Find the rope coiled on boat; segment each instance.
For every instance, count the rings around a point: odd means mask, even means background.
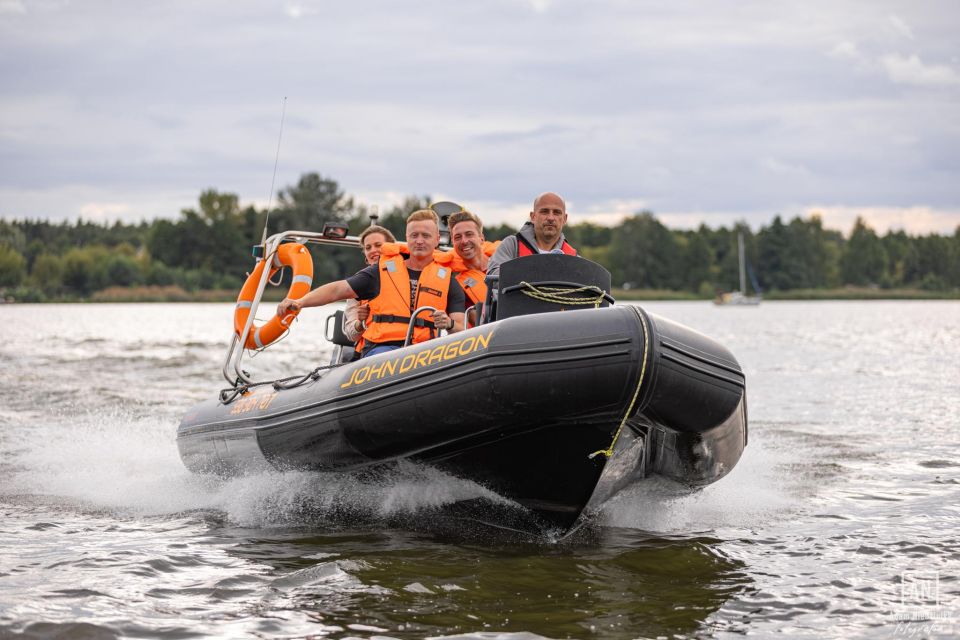
[[[636,306],[630,307],[636,312],[640,320],[643,333],[643,356],[640,373],[638,379],[631,401],[608,448],[596,451],[589,455],[587,459],[592,459],[599,455],[602,455],[609,459],[613,455],[615,446],[624,426],[632,412],[638,398],[645,376],[649,350],[649,332],[645,316]]]
[[[595,286],[583,286],[576,288],[548,287],[538,287],[526,281],[519,282],[525,288],[521,291],[529,297],[549,303],[574,305],[582,306],[592,305],[597,309],[604,298],[606,292]],[[572,293],[590,292],[596,295],[590,297],[572,297]]]

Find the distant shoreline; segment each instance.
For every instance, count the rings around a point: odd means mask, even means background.
[[[58,303],[118,303],[235,302],[238,292],[225,289],[188,291],[178,286],[113,287],[96,292],[88,297],[64,296],[42,300],[24,300],[23,302]],[[960,300],[960,291],[931,291],[910,288],[886,289],[863,287],[847,287],[830,289],[807,289],[765,292],[763,296],[764,301],[810,300]],[[629,289],[613,289],[612,294],[617,300],[632,301],[707,301],[711,299],[691,292],[664,290]],[[285,291],[267,290],[263,299],[270,302],[278,302],[283,298]],[[0,297],[0,304],[21,302],[14,299]]]

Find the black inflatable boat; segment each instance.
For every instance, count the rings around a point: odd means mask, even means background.
[[[732,353],[706,336],[632,305],[612,303],[608,272],[583,258],[539,254],[503,264],[495,298],[488,298],[485,323],[472,329],[317,372],[296,385],[255,385],[249,380],[235,379],[236,389],[191,409],[180,424],[176,440],[185,465],[193,471],[235,474],[265,466],[358,472],[410,459],[478,483],[515,502],[527,516],[504,526],[572,532],[620,489],[655,473],[688,485],[704,485],[725,476],[737,462],[748,439],[744,376]],[[235,337],[232,355],[245,338]]]

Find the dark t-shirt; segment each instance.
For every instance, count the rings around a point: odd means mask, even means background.
[[[371,265],[345,279],[360,300],[370,300],[379,295],[380,289],[379,265]],[[464,313],[466,296],[461,286],[451,274],[450,285],[447,300],[447,306],[445,310],[448,315],[452,313]],[[421,271],[408,269],[411,286],[411,297],[413,297]]]

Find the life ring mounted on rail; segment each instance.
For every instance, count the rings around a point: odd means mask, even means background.
[[[271,258],[261,260],[247,279],[238,297],[234,319],[236,336],[241,337],[246,325],[265,265],[270,262],[270,278],[285,265],[293,270],[292,282],[287,297],[298,298],[309,292],[312,286],[313,264],[310,253],[303,244],[293,243],[281,244]],[[249,349],[261,349],[275,341],[286,331],[298,312],[292,312],[281,318],[275,315],[262,326],[252,325],[244,346]]]

